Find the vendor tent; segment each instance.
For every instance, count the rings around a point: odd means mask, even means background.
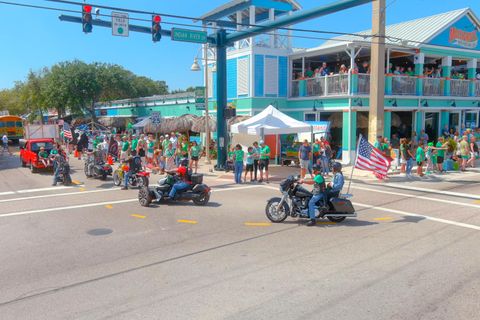
[[[258,114],[245,121],[232,125],[231,128],[231,133],[240,133],[252,135],[273,135],[297,133],[311,131],[311,126],[305,123],[292,118],[281,112],[271,105],[270,105]]]

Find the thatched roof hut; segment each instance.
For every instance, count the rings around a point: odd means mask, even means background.
[[[189,114],[185,114],[179,117],[167,118],[163,118],[158,126],[151,123],[147,124],[144,128],[144,131],[150,133],[159,133],[164,134],[172,132],[179,132],[184,133],[190,131],[192,127],[194,122],[197,118],[197,116]]]
[[[206,122],[207,122],[207,118],[206,116],[202,116],[195,119],[192,126],[191,131],[196,132],[205,132]],[[210,131],[216,131],[216,118],[215,120],[212,116],[208,116],[209,126]]]

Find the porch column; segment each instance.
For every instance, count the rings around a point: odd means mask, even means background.
[[[394,76],[390,73],[385,75],[385,94],[388,95],[392,95],[393,93],[392,88],[393,84],[393,80],[392,76]]]
[[[342,139],[342,162],[345,164],[352,164],[355,159],[356,143],[357,143],[356,139],[357,123],[357,112],[355,111],[344,110],[343,113]]]
[[[270,46],[271,48],[275,48],[276,33],[277,33],[276,31],[272,31],[270,34]],[[275,9],[271,8],[269,10],[269,21],[274,21],[275,19]]]
[[[415,67],[416,85],[416,95],[418,96],[422,96],[423,94],[423,73],[425,57],[424,53],[419,53],[414,56]]]
[[[358,76],[357,72],[354,72],[355,61],[356,51],[355,53],[355,48],[351,48],[349,53],[350,59],[350,69],[349,73],[350,79],[350,94],[357,94],[358,92]]]
[[[475,96],[475,87],[477,63],[477,59],[475,58],[470,60],[467,62],[468,76],[469,81],[470,79],[469,88],[469,96]]]
[[[424,127],[424,123],[423,111],[417,111],[415,114],[416,125],[415,126],[415,130],[417,134],[417,138],[419,136],[421,131]]]
[[[288,30],[287,33],[287,40],[288,48],[289,50],[292,46],[292,37],[293,33],[292,30]],[[288,16],[289,16],[293,14],[293,11],[288,11]],[[289,25],[288,27],[290,27]]]
[[[445,79],[444,84],[444,95],[446,96],[450,96],[450,82],[452,63],[452,56],[442,57],[442,75]]]
[[[440,116],[441,117],[440,122],[441,136],[446,131],[448,131],[449,127],[449,111],[441,111]]]
[[[236,12],[236,18],[237,28],[236,26],[237,31],[240,31],[242,27],[240,24],[242,23],[242,13],[243,12],[240,11]],[[238,42],[235,42],[235,48],[240,49],[240,41],[236,41]]]
[[[254,25],[256,22],[256,15],[255,11],[256,7],[254,6],[249,6],[249,23],[250,25]],[[250,47],[253,48],[254,46],[254,37],[251,37],[250,40]]]
[[[388,138],[390,141],[391,135],[391,121],[392,115],[391,111],[385,111],[384,120],[384,137]]]

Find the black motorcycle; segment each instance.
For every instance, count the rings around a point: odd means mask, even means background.
[[[59,172],[57,180],[57,183],[61,183],[65,186],[70,186],[72,183],[72,181],[70,173],[70,166],[69,164],[65,162],[66,163],[58,164],[59,168]]]
[[[174,184],[178,181],[178,177],[176,175],[168,173],[167,176],[159,180],[157,186],[147,186],[140,189],[138,196],[139,202],[142,206],[147,207],[154,201],[158,203],[167,198],[170,191]],[[193,201],[195,205],[204,206],[209,202],[211,189],[205,184],[203,184],[203,174],[191,174],[190,180],[191,182],[188,189],[177,192],[175,199],[168,199],[172,201]]]
[[[283,196],[271,198],[266,205],[266,215],[269,220],[276,223],[283,222],[289,216],[303,218],[308,218],[308,204],[313,195],[310,191],[301,186],[299,182],[299,177],[290,176],[280,183],[280,190]],[[316,206],[315,212],[316,218],[326,218],[331,221],[338,223],[343,221],[348,217],[357,217],[356,212],[350,200],[348,200],[346,195],[337,195],[327,200],[327,204],[323,206],[323,200],[319,200]]]
[[[94,157],[89,156],[86,160],[84,166],[84,171],[87,178],[99,178],[102,180],[106,180],[108,175],[112,175],[113,170],[111,166],[110,165],[103,162],[103,161],[95,164],[95,162]]]

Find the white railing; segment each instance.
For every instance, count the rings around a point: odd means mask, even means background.
[[[358,74],[358,94],[369,94],[370,92],[370,75],[368,74]]]
[[[309,79],[306,80],[307,90],[307,96],[319,96],[324,95],[325,91],[325,81],[324,77],[317,77]]]
[[[480,97],[480,80],[476,80],[475,83],[475,96]]]
[[[469,96],[469,86],[470,80],[452,79],[450,81],[450,95],[453,96],[460,96],[465,97]]]
[[[349,90],[348,91],[349,83],[349,75],[347,74],[338,74],[336,75],[326,76],[326,85],[327,91],[326,89],[325,95],[343,95],[348,94]]]
[[[392,94],[395,95],[415,95],[416,93],[416,77],[404,76],[393,76],[392,79]]]
[[[300,80],[292,80],[291,85],[291,89],[290,96],[293,97],[299,97],[299,90]]]
[[[423,95],[426,96],[442,96],[444,91],[443,92],[444,86],[444,79],[436,78],[424,78],[423,81]]]

